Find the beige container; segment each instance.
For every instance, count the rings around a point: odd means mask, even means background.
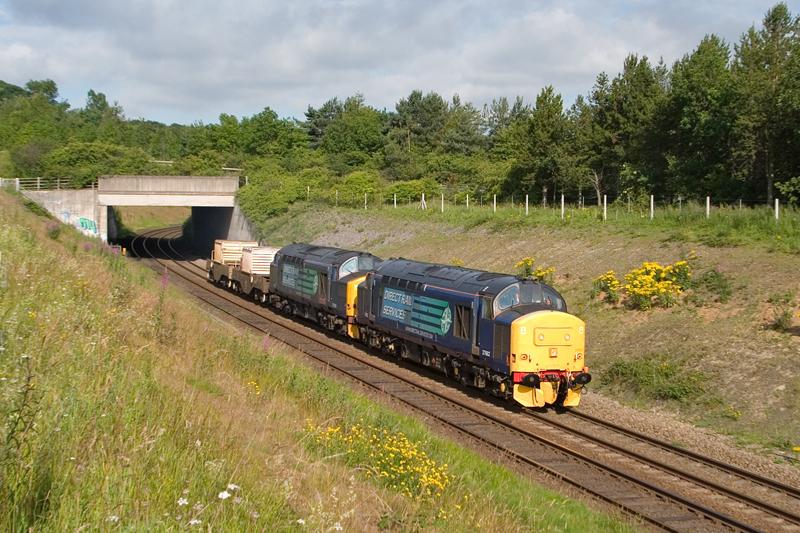
[[[254,241],[241,241],[217,239],[214,243],[214,249],[212,255],[212,260],[225,265],[239,265],[242,259],[242,255],[244,248],[258,247],[258,243]]]
[[[280,250],[276,247],[255,247],[251,248],[244,248],[241,263],[241,270],[246,273],[254,275],[259,275],[268,276],[270,272],[270,267],[274,259],[275,254]]]

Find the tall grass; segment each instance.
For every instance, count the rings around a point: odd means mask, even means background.
[[[627,526],[552,493],[430,433],[421,423],[400,415],[299,364],[277,342],[233,332],[187,305],[168,277],[162,279],[67,228],[54,239],[47,238],[45,224],[0,193],[0,503],[0,527],[3,531],[103,529],[150,530],[198,528],[236,531],[302,529],[326,530],[378,528],[468,530],[476,527],[523,531],[532,528],[547,531],[622,530]],[[365,476],[359,465],[348,464],[342,457],[322,455],[309,444],[308,423],[318,426],[361,423],[403,435],[441,465],[446,464],[453,481],[436,501],[419,501]]]

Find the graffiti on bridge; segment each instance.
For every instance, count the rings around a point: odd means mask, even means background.
[[[90,232],[93,234],[97,234],[98,233],[96,224],[94,220],[88,219],[81,216],[78,220],[79,229]]]

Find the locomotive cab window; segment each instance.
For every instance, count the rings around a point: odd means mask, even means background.
[[[562,297],[558,293],[552,289],[548,287],[542,287],[543,293],[543,302],[547,305],[556,310],[561,311],[566,311],[566,304]]]
[[[500,292],[495,299],[494,304],[494,315],[496,316],[505,310],[521,304],[541,303],[543,300],[542,288],[540,284],[531,282],[517,282],[507,287]]]
[[[353,257],[343,262],[339,268],[339,279],[340,279],[350,274],[358,271],[358,257]]]
[[[469,307],[460,305],[456,305],[455,307],[454,336],[465,339],[470,339],[471,325],[471,311]]]

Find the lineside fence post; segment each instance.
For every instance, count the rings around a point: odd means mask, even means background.
[[[364,193],[364,208],[366,211],[367,207],[367,193]]]
[[[20,190],[20,178],[15,178],[15,187],[17,192],[21,191]]]
[[[467,192],[466,197],[466,208],[469,209],[469,195]]]
[[[445,194],[441,193],[441,211],[443,214],[444,210],[444,195]]]
[[[561,194],[561,220],[563,221],[565,218],[565,201],[564,194]],[[527,201],[526,203],[526,208],[527,206]]]
[[[650,220],[652,221],[654,218],[654,195],[650,195]]]
[[[397,195],[396,192],[393,196],[393,204],[395,210],[397,207]]]
[[[776,222],[780,221],[779,220],[779,212],[780,208],[779,199],[777,198],[776,197],[775,202],[774,214]]]
[[[709,219],[710,217],[710,196],[707,196],[706,199],[706,218]]]
[[[607,221],[607,196],[605,193],[603,196],[603,221]]]
[[[497,207],[496,204],[496,194],[494,194],[493,197],[493,212],[497,213],[496,212]]]
[[[525,211],[526,217],[529,213],[529,196],[527,193],[525,196]]]

